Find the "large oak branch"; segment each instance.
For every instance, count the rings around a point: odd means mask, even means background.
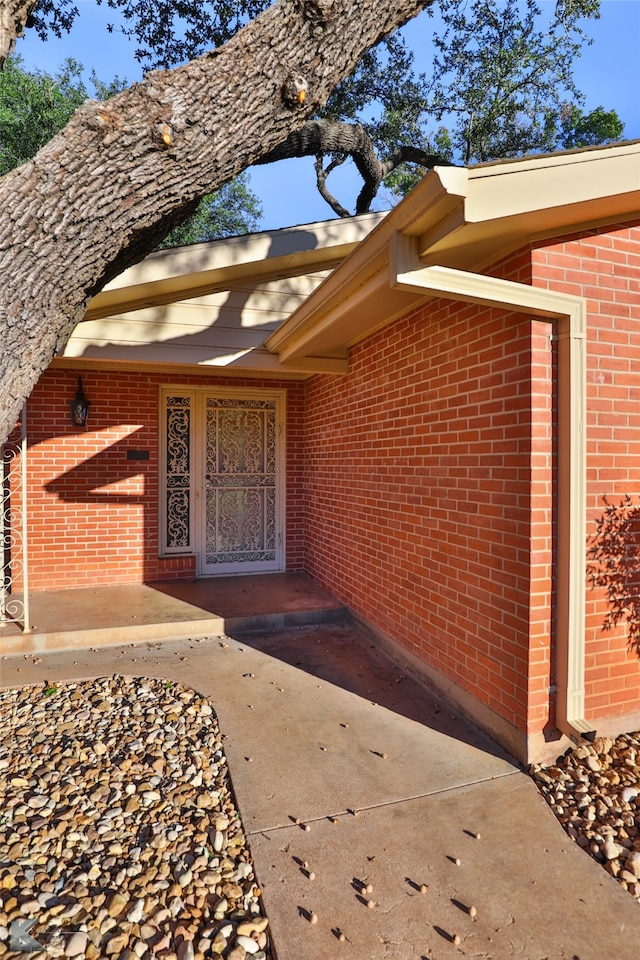
[[[0,438],[8,433],[24,399],[82,317],[88,301],[110,278],[144,257],[201,196],[223,185],[283,141],[323,104],[334,86],[346,75],[368,48],[430,3],[426,0],[281,0],[219,49],[173,71],[153,71],[142,81],[107,102],[88,101],[74,115],[68,125],[33,160],[0,179],[0,250],[2,351],[0,355]],[[301,106],[295,92],[306,83],[306,98]]]
[[[372,142],[362,125],[336,121],[316,120],[307,122],[299,129],[294,131],[281,143],[256,161],[256,165],[305,156],[351,156],[364,182],[356,204],[356,214],[367,212],[384,178],[402,162],[413,162],[429,168],[446,162],[437,156],[410,146],[399,146],[384,162],[378,159]],[[349,212],[329,195],[325,187],[326,177],[336,164],[336,160],[323,172],[321,164],[316,165],[319,190],[338,216],[350,216]]]

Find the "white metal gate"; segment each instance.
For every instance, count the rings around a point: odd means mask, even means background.
[[[0,447],[0,629],[7,623],[18,623],[26,633],[30,631],[28,581],[27,544],[27,471],[26,407],[23,407],[21,419],[5,444]]]

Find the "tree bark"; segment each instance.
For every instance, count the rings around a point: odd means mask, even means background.
[[[280,0],[222,47],[172,71],[155,71],[108,102],[87,101],[74,115],[66,127],[28,163],[0,178],[0,273],[3,282],[0,297],[0,440],[8,435],[22,404],[53,357],[60,352],[85,311],[88,300],[122,270],[144,258],[203,195],[218,188],[273,149],[325,102],[332,89],[351,69],[367,49],[429,4],[431,0],[290,0]],[[304,85],[306,98],[297,95]]]
[[[7,57],[13,50],[17,37],[21,36],[24,31],[29,16],[37,4],[37,0],[0,0],[0,69],[2,69]]]

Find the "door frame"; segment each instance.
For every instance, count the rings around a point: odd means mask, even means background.
[[[196,574],[198,578],[283,572],[286,567],[286,390],[266,387],[233,387],[229,386],[165,384],[161,386],[159,401],[160,423],[159,492],[159,551],[161,556],[196,555]],[[272,561],[258,561],[249,569],[242,569],[240,564],[227,564],[215,573],[205,570],[206,510],[205,482],[206,466],[206,402],[208,395],[224,398],[274,400],[276,413],[276,558]],[[190,472],[189,481],[184,488],[188,493],[190,503],[188,541],[172,547],[167,541],[168,486],[167,481],[167,398],[174,395],[189,398],[190,420],[190,432],[188,440],[190,452]]]

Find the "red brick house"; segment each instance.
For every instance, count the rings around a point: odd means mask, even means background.
[[[640,660],[628,643],[628,623],[602,628],[610,611],[607,595],[588,582],[589,550],[605,505],[639,493],[640,472],[640,142],[479,166],[435,169],[392,213],[330,222],[155,254],[117,279],[93,301],[62,355],[54,361],[27,403],[31,588],[41,589],[289,570],[307,572],[367,623],[394,654],[429,679],[524,761],[558,753],[554,729],[573,738],[588,731],[609,732],[640,727]],[[68,410],[80,375],[91,406],[87,428],[72,427]]]

